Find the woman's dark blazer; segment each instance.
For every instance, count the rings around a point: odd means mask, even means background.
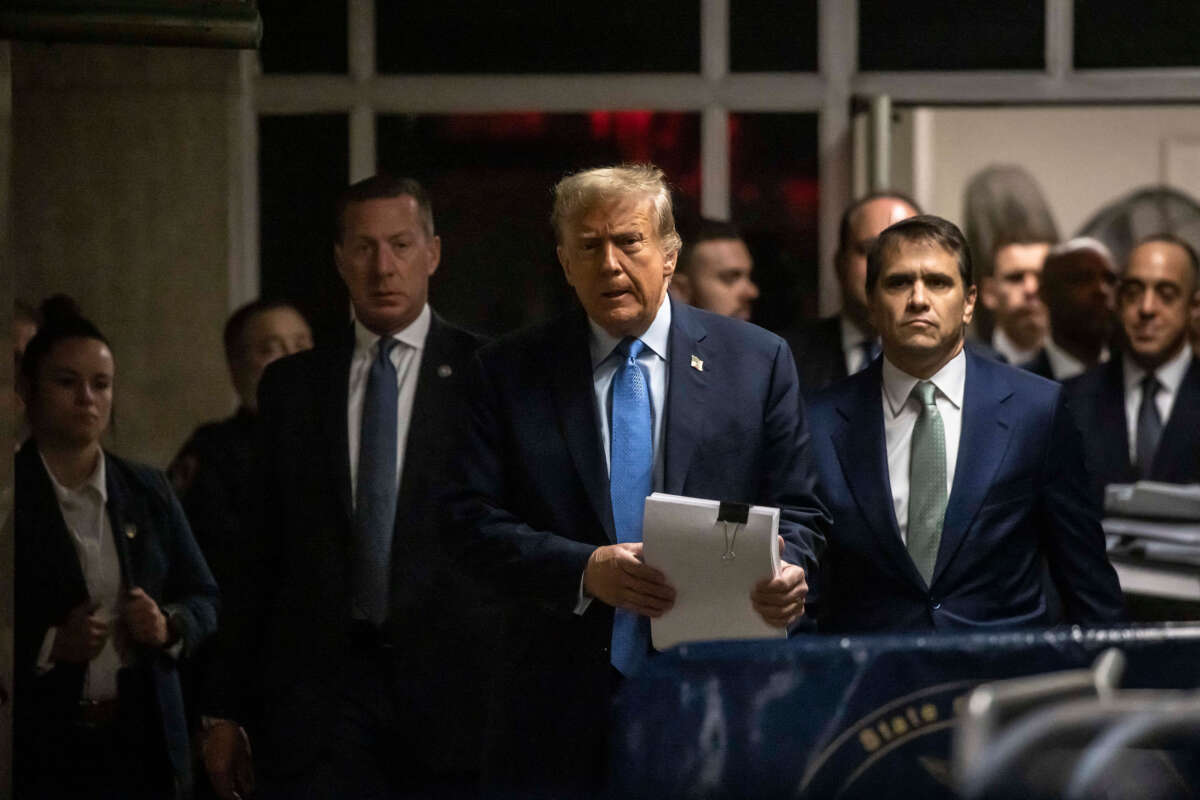
[[[57,734],[76,715],[85,673],[84,664],[61,663],[39,676],[36,661],[48,627],[64,624],[69,612],[89,597],[81,566],[36,444],[30,439],[16,455],[14,511],[15,581],[14,765],[37,764],[53,756]],[[119,558],[124,588],[140,587],[173,617],[182,641],[181,659],[217,628],[218,590],[182,510],[162,472],[106,453],[107,508]],[[120,679],[122,705],[129,701],[139,703],[153,742],[162,741],[161,753],[179,788],[190,786],[190,758],[187,726],[176,659],[160,650],[141,649]]]

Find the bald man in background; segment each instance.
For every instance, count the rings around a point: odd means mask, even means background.
[[[921,213],[915,201],[900,192],[886,191],[866,195],[849,206],[842,215],[835,263],[843,304],[840,313],[784,333],[793,353],[806,400],[831,383],[859,371],[872,361],[880,352],[879,339],[868,312],[866,285],[867,254],[880,232],[894,223]]]
[[[1116,292],[1121,344],[1121,355],[1065,383],[1065,391],[1082,432],[1095,494],[1102,500],[1105,484],[1128,483],[1141,479],[1177,483],[1200,483],[1200,364],[1188,340],[1189,319],[1200,305],[1197,252],[1183,240],[1165,233],[1146,238],[1132,250]]]
[[[1108,360],[1110,338],[1113,330],[1114,292],[1117,281],[1117,272],[1111,253],[1103,243],[1090,237],[1079,237],[1051,248],[1043,264],[1040,294],[1049,311],[1050,335],[1046,337],[1042,351],[1023,367],[1050,380],[1064,381]]]

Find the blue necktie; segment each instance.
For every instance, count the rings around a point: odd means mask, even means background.
[[[389,353],[399,342],[386,336],[379,340],[378,351],[370,366],[363,403],[356,495],[352,565],[353,616],[380,626],[387,617],[392,539],[396,513],[397,495],[397,419],[398,387],[396,370]]]
[[[651,493],[653,461],[652,426],[648,371],[637,360],[645,344],[639,339],[626,338],[615,348],[623,359],[614,377],[612,392],[610,480],[610,495],[617,542],[641,542],[645,498]],[[611,664],[624,675],[632,675],[647,658],[649,647],[649,622],[647,618],[621,609],[615,609],[611,646]]]

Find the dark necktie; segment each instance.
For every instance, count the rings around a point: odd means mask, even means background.
[[[363,403],[357,481],[352,562],[353,616],[379,626],[387,618],[392,537],[395,522],[397,498],[397,419],[398,387],[396,371],[389,354],[398,343],[394,338],[380,338],[377,354],[370,365]]]
[[[645,498],[650,494],[652,487],[653,452],[651,409],[647,369],[637,361],[645,343],[638,339],[626,338],[615,349],[623,358],[614,376],[612,392],[610,468],[610,493],[615,531],[618,542],[641,542]],[[617,608],[614,613],[610,659],[613,666],[625,675],[633,674],[646,659],[649,647],[649,623],[648,618]]]
[[[1162,423],[1155,399],[1156,394],[1162,386],[1152,373],[1146,375],[1141,382],[1142,394],[1138,415],[1136,434],[1136,444],[1137,464],[1139,475],[1144,478],[1150,475],[1154,457],[1162,434]]]
[[[935,387],[931,382],[923,381],[915,385],[912,393],[921,403],[920,413],[914,425],[911,444],[907,541],[907,549],[918,571],[929,586],[936,562],[947,502],[946,476],[947,472],[944,426],[935,402]]]

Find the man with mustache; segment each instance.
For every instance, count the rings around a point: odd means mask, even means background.
[[[1158,234],[1142,240],[1132,251],[1116,292],[1122,354],[1065,384],[1070,403],[1085,437],[1094,490],[1102,499],[1105,484],[1127,483],[1140,479],[1179,483],[1200,482],[1200,363],[1187,339],[1190,317],[1200,305],[1196,252],[1185,240],[1169,234]]]

